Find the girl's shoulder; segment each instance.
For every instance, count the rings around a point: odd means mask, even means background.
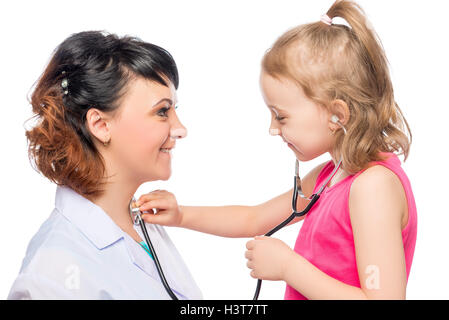
[[[364,214],[368,211],[382,212],[388,212],[389,218],[394,219],[401,219],[401,230],[406,226],[408,219],[408,207],[406,194],[400,178],[398,177],[397,173],[390,168],[381,164],[374,164],[356,176],[350,187],[349,200],[351,218],[354,215]],[[371,210],[366,209],[371,206]]]

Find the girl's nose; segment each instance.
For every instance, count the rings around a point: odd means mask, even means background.
[[[274,128],[270,128],[269,132],[271,136],[275,136],[280,135],[280,129]]]
[[[187,133],[187,132],[186,128],[182,126],[177,128],[171,129],[170,134],[171,139],[175,140],[176,139],[180,139],[186,137]]]

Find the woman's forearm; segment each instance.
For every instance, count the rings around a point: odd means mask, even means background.
[[[182,213],[182,220],[180,226],[181,227],[198,231],[224,237],[238,238],[241,237],[253,237],[256,233],[256,227],[254,224],[254,207],[248,206],[179,206]]]

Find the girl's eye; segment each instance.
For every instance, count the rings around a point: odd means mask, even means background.
[[[281,121],[285,119],[285,117],[276,116],[275,118],[277,121]]]
[[[168,117],[167,113],[170,108],[171,107],[165,107],[160,109],[159,109],[157,113],[159,116],[164,117]]]

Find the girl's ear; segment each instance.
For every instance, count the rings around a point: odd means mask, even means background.
[[[339,126],[335,124],[332,120],[332,116],[334,115],[338,117],[340,124],[345,125],[349,122],[350,114],[349,108],[347,104],[343,100],[339,99],[335,99],[331,104],[330,109],[331,114],[330,119],[331,125],[332,123],[332,128],[339,128]]]

